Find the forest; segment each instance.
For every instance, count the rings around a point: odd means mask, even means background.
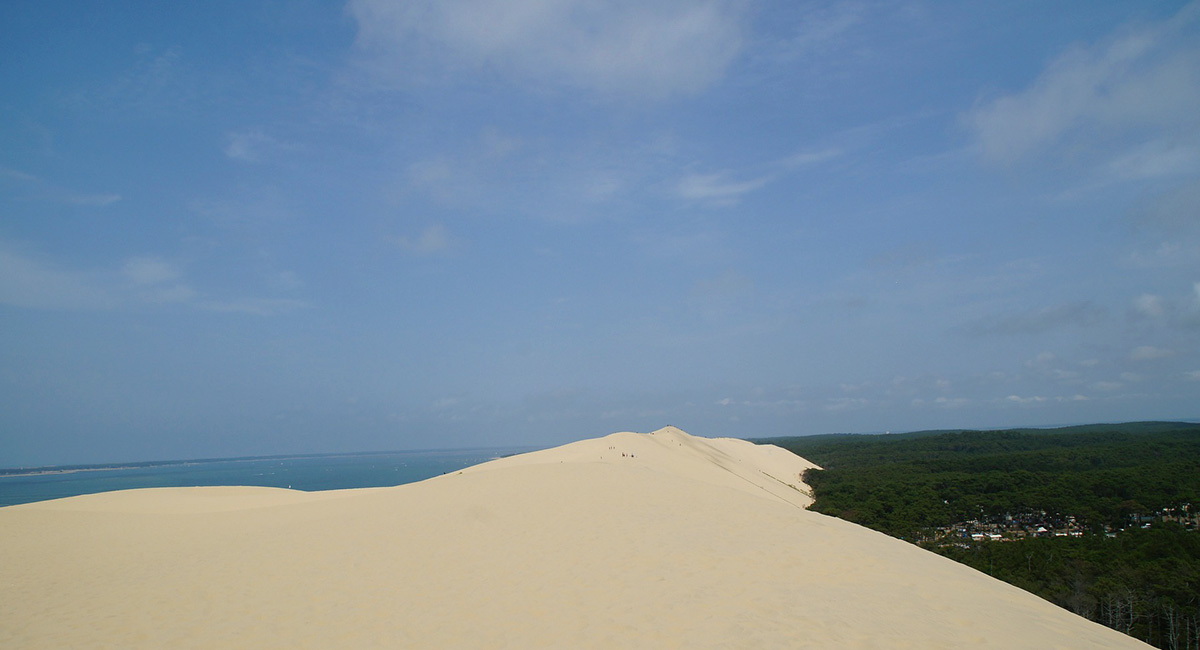
[[[1162,648],[1200,650],[1200,438],[1200,424],[1147,422],[1048,429],[1018,429],[998,431],[930,431],[891,435],[841,434],[754,440],[781,446],[823,467],[804,474],[815,495],[813,510],[846,519],[922,546],[1036,594],[1074,612]]]

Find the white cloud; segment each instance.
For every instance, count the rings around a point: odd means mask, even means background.
[[[733,271],[727,271],[714,278],[698,280],[694,283],[690,294],[692,298],[703,301],[716,300],[722,300],[741,296],[752,290],[754,285],[750,278],[740,273]]]
[[[1164,139],[1138,146],[1110,161],[1108,167],[1113,176],[1123,179],[1139,179],[1195,173],[1200,167],[1200,153],[1192,146],[1180,144],[1172,139]]]
[[[768,163],[767,167],[771,171],[746,180],[733,180],[731,172],[721,172],[705,174],[690,174],[683,177],[676,186],[676,192],[679,197],[688,200],[708,201],[720,205],[730,205],[735,203],[744,195],[757,191],[788,174],[797,172],[799,168],[809,167],[842,155],[842,151],[835,149],[825,149],[812,151],[802,151],[786,158]]]
[[[53,264],[0,243],[0,303],[26,308],[43,309],[100,309],[112,306],[115,301],[111,293],[93,274],[60,268]]]
[[[722,173],[715,174],[695,174],[687,176],[681,179],[676,189],[679,196],[685,199],[711,201],[722,203],[731,203],[739,199],[743,195],[761,189],[770,181],[772,177],[764,177],[743,181],[729,180],[726,174]]]
[[[9,168],[0,167],[0,178],[10,179],[16,181],[27,183],[35,183],[40,181],[36,176],[17,170]]]
[[[189,207],[194,213],[228,229],[244,232],[255,232],[284,223],[291,219],[292,211],[288,194],[274,187],[266,187],[233,199],[224,199],[211,201],[197,200],[190,203]]]
[[[157,53],[148,47],[139,47],[139,59],[136,65],[119,78],[104,94],[107,100],[142,109],[153,108],[162,108],[164,104],[170,104],[172,100],[166,98],[172,95],[179,96],[182,49],[178,46],[174,46]]]
[[[661,166],[672,154],[656,152],[652,146],[626,146],[603,142],[581,142],[563,148],[544,138],[525,138],[520,134],[504,133],[492,128],[483,128],[478,135],[465,135],[407,164],[386,188],[390,200],[411,212],[413,198],[432,202],[434,210],[449,208],[504,218],[529,218],[558,223],[575,223],[597,219],[610,219],[628,211],[636,205],[631,200],[654,190],[660,199],[664,190],[673,194],[674,186],[662,176]]]
[[[427,73],[466,68],[487,73],[499,73],[520,80],[560,83],[604,94],[636,95],[653,99],[699,91],[720,78],[742,46],[741,4],[717,0],[700,1],[668,0],[653,3],[624,0],[593,2],[583,0],[431,0],[402,2],[394,0],[351,0],[348,10],[358,23],[357,47],[373,57],[374,71],[390,78],[412,78],[415,66]]]
[[[0,303],[29,309],[82,310],[110,309],[139,305],[159,305],[174,303],[205,311],[246,313],[269,315],[309,306],[306,302],[292,299],[260,298],[255,297],[230,299],[205,297],[181,280],[181,272],[177,266],[157,256],[130,257],[116,269],[66,269],[0,241]]]
[[[127,260],[121,270],[122,275],[134,285],[131,296],[134,300],[150,303],[188,303],[197,297],[197,292],[185,283],[177,282],[181,274],[179,268],[160,257],[150,257],[137,257]]]
[[[238,161],[251,163],[260,162],[274,154],[297,149],[294,145],[282,142],[264,132],[260,129],[255,128],[242,131],[228,133],[225,137],[226,142],[223,151],[227,157]]]
[[[787,60],[822,54],[841,45],[850,31],[863,22],[866,7],[856,2],[837,2],[824,6],[814,3],[806,7],[802,20],[797,21],[797,27],[791,37],[777,44],[776,57]]]
[[[408,166],[407,175],[409,184],[416,187],[427,189],[436,194],[453,181],[455,176],[450,162],[444,158],[417,162]]]
[[[994,400],[999,402],[1022,407],[1037,406],[1053,403],[1062,403],[1090,401],[1091,398],[1077,393],[1070,395],[1044,396],[1040,395],[1025,396],[1014,394],[1009,395],[1001,400]]]
[[[4,246],[0,244],[0,303],[24,308],[78,310],[111,309],[123,304],[146,303],[184,303],[193,301],[197,293],[185,284],[175,282],[180,272],[172,265],[158,257],[141,257],[128,259],[117,272],[102,269],[76,270],[61,268],[52,263]]]
[[[302,309],[311,306],[303,300],[267,298],[240,298],[242,299],[207,301],[195,301],[195,306],[204,311],[248,314],[266,316]]]
[[[461,397],[443,397],[434,400],[430,405],[430,408],[436,411],[442,411],[456,407],[463,403],[464,399]]]
[[[122,269],[124,275],[135,283],[143,285],[164,283],[176,279],[179,275],[179,271],[173,265],[158,257],[137,257],[127,260]]]
[[[836,412],[861,409],[867,406],[870,402],[865,398],[856,398],[839,397],[835,398],[826,398],[825,403],[824,410]]]
[[[695,315],[706,320],[725,320],[742,315],[750,298],[754,295],[755,287],[751,278],[735,271],[727,271],[717,276],[698,280],[692,286],[688,294],[687,303]]]
[[[33,200],[67,204],[81,206],[92,206],[101,207],[110,205],[121,200],[122,196],[116,193],[83,193],[60,187],[37,176],[13,169],[0,167],[0,180],[5,180],[19,188],[18,191]]]
[[[414,238],[399,237],[394,240],[397,245],[404,250],[421,255],[429,255],[444,252],[452,246],[453,240],[442,224],[431,224],[423,229],[419,235]]]
[[[1161,359],[1174,356],[1174,351],[1147,345],[1134,348],[1130,353],[1129,358],[1135,361],[1141,361]]]
[[[62,201],[75,205],[90,206],[106,206],[121,200],[121,195],[113,193],[93,194],[68,194],[59,195]]]
[[[287,270],[268,273],[266,279],[267,283],[274,288],[286,291],[295,291],[304,287],[305,283],[296,272]]]
[[[502,133],[493,128],[486,128],[453,153],[441,153],[410,163],[404,172],[398,192],[419,191],[441,204],[459,207],[469,206],[478,209],[494,209],[514,196],[521,196],[525,193],[515,191],[518,185],[533,182],[543,177],[530,166],[536,164],[537,155],[522,156],[524,144],[520,138]]]
[[[1154,228],[1173,236],[1196,232],[1200,226],[1200,179],[1181,184],[1174,188],[1157,196],[1134,210],[1133,218],[1139,225]],[[1158,263],[1169,262],[1172,258],[1189,257],[1187,249],[1181,249],[1180,244],[1176,242],[1164,242],[1156,253]],[[1186,261],[1191,264],[1194,258]]]
[[[1196,48],[1195,30],[1200,6],[1194,2],[1169,21],[1124,34],[1095,47],[1077,47],[1056,58],[1026,90],[982,103],[964,118],[974,131],[985,158],[1008,163],[1075,134],[1086,140],[1102,138],[1143,127],[1194,130],[1200,119],[1200,48]],[[1156,151],[1132,152],[1116,167],[1128,174],[1159,173],[1163,168],[1174,168],[1183,163],[1190,164],[1191,153],[1182,147],[1174,146]]]
[[[1015,313],[992,315],[981,318],[967,324],[965,328],[967,332],[977,335],[1006,335],[1035,334],[1067,327],[1090,327],[1107,319],[1107,312],[1104,308],[1089,301],[1079,301]]]
[[[1150,294],[1143,294],[1134,300],[1134,307],[1137,312],[1145,316],[1152,318],[1161,318],[1165,313],[1165,308],[1163,299],[1159,296]]]
[[[971,404],[971,400],[966,398],[956,398],[938,397],[933,401],[934,405],[940,408],[959,408],[967,406]]]
[[[784,167],[801,167],[813,165],[822,162],[841,156],[842,152],[837,149],[823,149],[825,150],[799,152],[781,161]]]
[[[495,160],[505,160],[522,148],[524,144],[521,138],[502,132],[495,128],[485,128],[480,137],[480,151],[483,158]]]
[[[1164,296],[1152,294],[1144,294],[1134,299],[1130,313],[1134,317],[1152,321],[1156,324],[1175,328],[1192,329],[1200,324],[1200,295],[1194,284],[1186,293]]]
[[[1193,245],[1183,246],[1173,241],[1164,241],[1150,249],[1134,250],[1126,257],[1126,263],[1135,268],[1178,268],[1183,267],[1192,268],[1200,263],[1200,246]]]
[[[175,284],[170,286],[152,288],[154,289],[144,290],[137,293],[137,298],[145,302],[154,303],[193,303],[197,296],[197,292],[189,286],[185,284]]]

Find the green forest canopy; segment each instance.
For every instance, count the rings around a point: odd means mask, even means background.
[[[1019,429],[996,431],[935,431],[890,435],[831,435],[758,440],[781,446],[824,467],[805,475],[816,493],[815,510],[860,523],[898,537],[910,537],[928,529],[974,519],[1033,511],[1075,517],[1084,525],[1098,531],[1105,525],[1119,529],[1130,522],[1130,517],[1190,503],[1200,505],[1200,424],[1155,422],[1118,425],[1095,425],[1053,429]]]
[[[844,518],[899,537],[922,540],[925,547],[1029,591],[1078,614],[1162,648],[1200,649],[1200,531],[1159,519],[1147,524],[1148,515],[1188,506],[1193,515],[1200,506],[1200,424],[1149,422],[1047,429],[1019,429],[1000,431],[928,431],[894,435],[834,435],[756,440],[784,447],[824,467],[804,474],[815,495],[814,510]],[[956,525],[1034,512],[1046,520],[1071,518],[1092,533],[1080,536],[1031,537],[1002,541],[980,541],[932,531],[957,531]]]

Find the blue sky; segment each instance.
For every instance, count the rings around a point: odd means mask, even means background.
[[[1176,2],[823,2],[503,0],[415,1],[58,2],[14,0],[0,9],[0,466],[259,454],[552,443],[673,424],[699,435],[755,436],[1200,418],[1200,4]]]

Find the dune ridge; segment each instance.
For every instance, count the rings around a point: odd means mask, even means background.
[[[803,509],[812,501],[800,475],[813,464],[784,450],[738,440],[696,438],[670,426],[650,434],[621,433],[489,462],[430,480],[398,487],[311,493],[264,488],[151,489],[95,495],[0,508],[0,647],[10,648],[531,648],[956,648],[960,647],[1135,648],[1148,646],[961,565],[870,530]]]

